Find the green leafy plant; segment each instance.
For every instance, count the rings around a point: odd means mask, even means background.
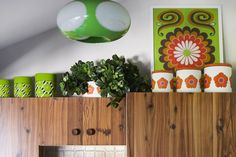
[[[102,59],[97,68],[97,79],[96,83],[101,89],[101,95],[102,97],[106,97],[110,95],[112,98],[111,102],[107,105],[110,106],[116,107],[118,106],[120,101],[125,97],[127,92],[147,92],[151,91],[151,89],[150,84],[148,79],[141,76],[138,69],[136,65],[134,65],[130,62],[127,62],[124,57],[118,57],[117,55],[113,55],[111,59],[103,60]]]
[[[130,62],[126,61],[124,57],[119,57],[113,54],[112,59],[102,60],[97,63],[97,66],[94,66],[93,62],[89,62],[83,63],[85,62],[80,61],[74,65],[71,69],[71,73],[68,72],[64,74],[63,80],[60,85],[64,95],[82,94],[86,93],[88,91],[87,86],[88,86],[87,81],[95,81],[98,86],[100,87],[101,91],[101,97],[107,97],[111,96],[111,100],[107,106],[118,107],[120,101],[125,97],[127,92],[151,92],[150,80],[148,78],[141,76],[138,67]]]
[[[96,80],[96,66],[94,66],[94,63],[90,61],[91,62],[84,62],[80,60],[80,61],[71,67],[70,70],[72,72],[66,72],[63,76],[63,78],[60,84],[60,87],[63,95],[66,96],[72,96],[75,92],[77,95],[84,94],[88,91],[88,82],[92,80]]]

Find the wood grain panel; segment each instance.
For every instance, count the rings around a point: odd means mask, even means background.
[[[169,125],[165,125],[169,123],[168,95],[164,94],[160,94],[153,97],[153,95],[149,93],[148,94],[136,93],[134,95],[128,96],[128,105],[132,105],[128,107],[128,112],[127,110],[128,116],[128,138],[130,142],[128,147],[132,150],[128,152],[130,156],[140,157],[147,156],[153,157],[156,156],[169,156],[169,137],[168,139],[169,131]],[[133,123],[130,123],[130,119],[131,121]],[[156,151],[149,151],[154,150]]]
[[[63,99],[57,98],[41,98],[36,101],[38,108],[38,114],[39,132],[40,140],[39,144],[42,145],[63,145],[67,143],[68,142],[67,135],[67,128],[68,100],[67,98]]]
[[[38,107],[39,116],[38,114],[39,121],[38,119],[39,127],[40,145],[53,145],[53,140],[54,126],[53,121],[54,123],[54,117],[53,112],[54,114],[54,108],[53,99],[41,98],[37,100],[36,99],[36,103]]]
[[[134,144],[134,139],[135,137],[134,132],[136,125],[134,125],[134,115],[135,117],[134,112],[135,114],[134,109],[135,105],[134,104],[136,103],[134,98],[136,97],[135,93],[131,93],[133,94],[127,94],[126,106],[127,112],[127,116],[126,114],[127,120],[127,137],[126,135],[127,141],[127,157],[135,157],[135,152],[134,148],[137,146]]]
[[[108,107],[104,104],[108,104],[109,100],[107,99],[99,99],[97,102],[97,124],[96,128],[97,140],[97,144],[103,145],[107,145],[111,144],[112,132],[112,108],[110,107]],[[118,127],[117,129],[119,129]]]
[[[127,105],[123,99],[119,109],[106,108],[106,105],[109,99],[73,97],[69,98],[37,98],[15,99],[11,98],[7,99],[0,99],[0,142],[1,146],[0,151],[0,156],[9,157],[27,157],[38,156],[38,149],[39,145],[55,145],[78,144],[90,145],[97,144],[125,144],[125,135],[126,123],[125,125],[126,111],[125,106],[127,106],[128,153],[129,157],[161,157],[165,156],[170,157],[236,157],[236,94],[230,94],[220,93],[216,94],[198,93],[194,94],[166,93],[129,93],[127,97]],[[78,136],[71,135],[72,128],[81,128],[82,133]],[[95,135],[89,136],[85,133],[88,128],[93,128],[97,131]]]
[[[234,156],[236,157],[236,96],[235,94],[231,94],[230,98],[231,98],[230,106],[230,110],[227,110],[231,113],[230,114],[229,118],[231,122],[230,125],[230,127],[228,129],[228,134],[224,135],[226,136],[226,138],[230,139],[230,145],[227,146],[230,146],[226,148],[228,151],[227,155],[232,157]],[[228,94],[227,98],[229,96]],[[228,103],[227,105],[229,105]],[[230,149],[227,149],[228,148]]]
[[[39,157],[39,146],[79,145],[93,145],[97,144],[101,145],[108,144],[106,145],[116,144],[118,145],[125,144],[125,127],[120,127],[125,125],[125,101],[122,101],[121,110],[117,109],[107,108],[106,106],[110,99],[98,98],[90,98],[72,97],[68,98],[64,98],[14,98],[0,99],[0,128],[0,157]],[[90,136],[86,134],[86,129],[92,128],[96,130],[95,135]],[[76,128],[81,129],[81,134],[77,136],[72,135],[72,130]]]
[[[169,116],[168,99],[168,95],[164,94],[160,94],[154,97],[152,96],[146,96],[146,104],[148,118],[148,122],[147,124],[149,125],[148,130],[149,130],[147,135],[146,136],[149,141],[151,141],[150,145],[147,147],[155,150],[156,149],[158,151],[146,151],[149,152],[149,156],[169,156],[169,130],[170,132],[169,125],[165,125],[169,123]],[[152,97],[152,101],[150,102],[147,97]],[[161,146],[157,148],[156,145],[157,145]],[[160,114],[154,114],[158,112]],[[149,137],[150,133],[152,136]]]
[[[97,117],[98,103],[97,99],[92,98],[90,99],[83,99],[82,103],[83,105],[83,113],[82,111],[83,117],[83,129],[82,127],[83,135],[82,140],[84,145],[96,145],[97,143],[97,133],[96,133],[93,135],[88,135],[87,132],[88,129],[95,129],[96,131],[97,125]]]
[[[197,93],[193,94],[189,93],[151,93],[129,93],[127,99],[127,104],[128,146],[128,157],[142,157],[146,156],[151,157],[161,157],[165,156],[172,157],[236,157],[236,121],[236,115],[235,117],[236,109],[236,94],[228,94],[220,93],[216,94],[204,93]]]
[[[18,121],[21,123],[21,127],[20,131],[18,130],[20,132],[20,136],[19,137],[17,137],[21,139],[21,143],[22,157],[27,156],[25,157],[32,156],[38,156],[38,146],[40,141],[39,140],[39,114],[38,109],[39,111],[39,106],[37,105],[37,101],[36,101],[33,99],[14,99],[15,103],[13,104],[17,104],[18,112],[19,114],[20,112],[20,117],[18,117]]]
[[[12,99],[5,98],[0,100],[0,143],[1,147],[0,156],[7,157],[16,157],[21,156],[22,153],[20,141],[21,139],[19,138],[20,136],[21,131],[20,126],[20,121],[18,121],[19,116],[19,112],[16,110],[18,109],[17,106]]]
[[[228,151],[227,155],[232,157],[234,156],[236,157],[236,96],[235,94],[231,94],[230,98],[231,98],[230,106],[230,110],[227,110],[230,112],[230,116],[227,117],[231,120],[229,121],[231,121],[230,126],[228,129],[228,134],[224,135],[226,136],[226,138],[230,139],[230,145],[227,146],[230,146],[226,148]],[[227,105],[229,106],[229,102]],[[229,96],[228,94],[227,98]],[[230,149],[227,149],[228,148]]]
[[[53,100],[53,124],[52,122],[53,128],[53,135],[52,133],[53,139],[53,145],[61,145],[68,144],[68,135],[67,137],[68,131],[68,114],[70,114],[70,112],[68,110],[69,103],[68,98],[61,99],[55,98]],[[46,105],[45,103],[44,105]]]
[[[125,132],[126,134],[125,127],[125,100],[124,100],[120,103],[120,107],[118,109],[110,108],[112,107],[107,107],[107,105],[110,100],[105,98],[91,98],[89,99],[83,99],[82,104],[83,102],[83,137],[82,135],[83,140],[82,141],[83,145],[95,144],[98,145],[111,145],[116,144],[118,145],[125,144]],[[86,134],[88,129],[93,129],[97,132],[93,135]]]
[[[82,145],[82,137],[85,132],[84,133],[83,126],[83,103],[81,98],[71,98],[69,99],[68,112],[68,144],[71,145],[75,144],[80,145]],[[73,129],[79,129],[80,132],[79,135],[73,135],[72,133]]]
[[[233,104],[236,104],[235,97],[235,95],[231,94],[232,95],[226,94],[215,94],[213,95],[214,101],[214,122],[213,122],[215,130],[214,131],[214,150],[215,156],[220,157],[220,156],[229,157],[236,156],[236,124],[235,120],[236,116],[235,117],[236,110],[236,106]]]
[[[213,117],[212,94],[207,94],[207,93],[205,94],[199,94],[200,96],[200,108],[201,106],[200,113],[200,125],[198,129],[199,131],[200,129],[200,140],[201,140],[199,144],[201,147],[200,153],[201,152],[200,156],[213,156]]]
[[[133,100],[136,105],[137,106],[134,106],[132,111],[134,115],[133,116],[133,120],[134,126],[133,130],[129,130],[132,131],[128,134],[134,135],[133,138],[134,142],[133,140],[134,145],[133,147],[134,151],[133,154],[135,157],[144,156],[148,155],[149,152],[147,152],[148,150],[149,145],[147,137],[147,128],[145,124],[147,124],[147,116],[146,112],[147,112],[146,108],[146,104],[145,95],[136,96],[139,94],[135,94],[135,99],[133,99]],[[141,113],[143,113],[143,114],[139,116],[137,115]],[[138,143],[140,144],[135,144]],[[129,111],[128,112],[129,114]],[[143,127],[144,126],[146,127]]]
[[[114,145],[125,145],[126,143],[126,99],[123,99],[120,103],[119,107],[116,109],[112,108],[111,111],[111,144]]]
[[[0,102],[1,102],[0,109],[0,129],[1,127],[0,136],[0,144],[1,146],[5,145],[4,150],[5,151],[0,151],[0,156],[7,156],[7,157],[11,154],[8,154],[9,151],[7,150],[9,147],[9,143],[6,142],[10,141],[9,136],[8,134],[7,136],[7,132],[9,132],[9,128],[8,123],[10,126],[10,120],[9,116],[10,108],[10,104],[9,106],[5,105],[5,101],[4,100],[6,99],[1,99]]]
[[[169,134],[169,155],[170,157],[180,155],[185,155],[180,153],[185,152],[183,151],[178,151],[182,149],[183,150],[185,149],[185,145],[182,143],[185,141],[184,138],[184,133],[182,128],[183,123],[181,122],[184,120],[182,116],[186,105],[186,103],[183,103],[183,95],[174,93],[170,93],[169,96],[169,102],[166,107],[169,108],[169,121],[167,125],[168,125],[170,129]]]
[[[70,98],[68,108],[68,144],[78,144],[89,145],[93,144],[100,145],[107,145],[116,144],[118,145],[125,144],[125,100],[122,101],[120,106],[117,110],[110,107],[107,107],[107,105],[110,100],[105,98]],[[72,130],[77,128],[81,130],[81,134],[77,136],[72,135]],[[87,132],[88,129],[93,129],[96,131],[94,135],[88,135]]]

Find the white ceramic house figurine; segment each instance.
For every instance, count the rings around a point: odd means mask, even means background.
[[[173,82],[174,81],[173,78],[173,72],[164,70],[159,70],[157,71],[153,71],[152,74],[152,92],[173,92],[174,85]]]
[[[232,65],[230,64],[218,63],[220,64],[209,64],[205,66],[204,71],[204,91],[207,92],[232,92]]]
[[[97,84],[93,81],[89,81],[88,84],[88,92],[82,95],[84,97],[101,97],[100,92],[101,94],[100,90],[100,87],[96,85]]]

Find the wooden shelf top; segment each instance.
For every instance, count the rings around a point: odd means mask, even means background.
[[[100,100],[109,100],[112,98],[96,97],[88,97],[76,96],[72,96],[70,97],[50,97],[40,98],[36,97],[22,98],[11,97],[7,98],[0,98],[0,100],[13,100],[17,99],[24,100],[59,100],[76,99],[83,99]],[[207,93],[203,92],[199,93],[179,93],[175,92],[165,93],[149,92],[131,92],[127,93],[127,96],[132,95],[146,95],[144,94],[151,95],[169,95],[173,96],[186,95],[217,95],[235,95],[236,97],[236,92],[228,93]]]

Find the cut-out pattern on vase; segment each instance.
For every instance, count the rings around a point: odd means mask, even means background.
[[[152,91],[155,92],[173,92],[173,73],[170,71],[153,71],[152,74]]]
[[[204,91],[207,92],[232,92],[232,66],[229,64],[219,63],[221,64],[213,64],[207,65],[204,69],[204,87],[205,87]]]
[[[176,75],[176,86],[177,92],[201,92],[201,80],[202,76],[201,75],[201,70],[191,69],[179,69],[181,70],[177,70]]]

